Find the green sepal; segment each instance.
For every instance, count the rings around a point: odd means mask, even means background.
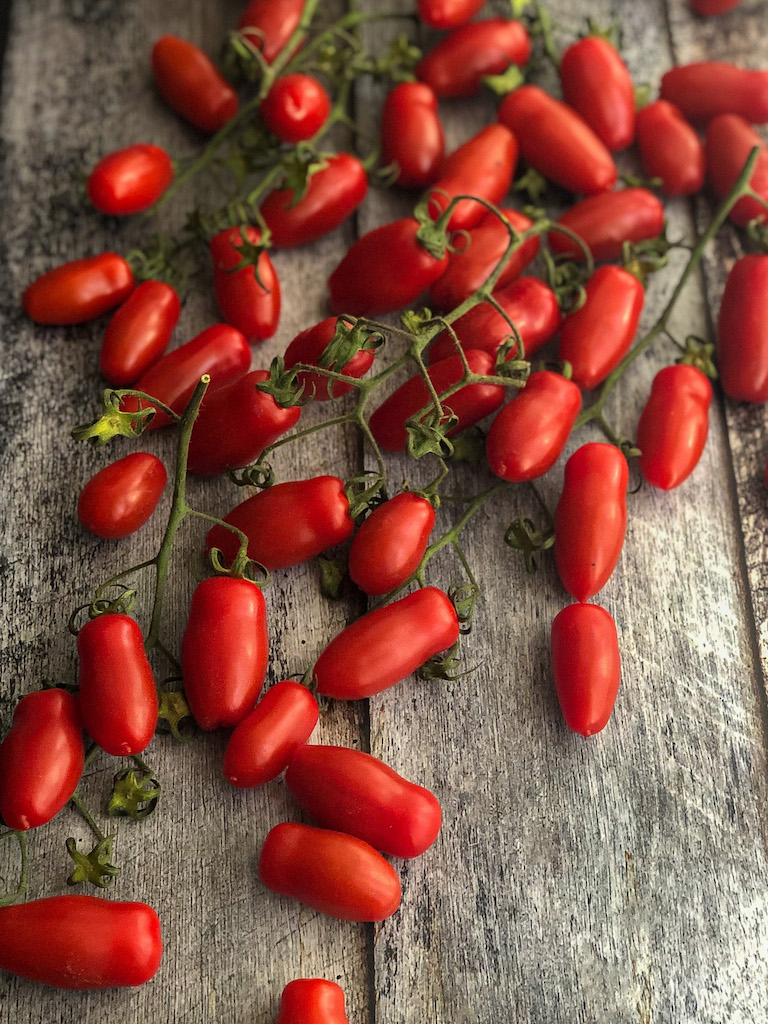
[[[322,555],[318,555],[315,560],[320,570],[320,587],[322,595],[331,600],[338,600],[342,595],[343,587],[346,576],[346,568],[339,560]]]
[[[484,76],[482,80],[484,85],[488,88],[495,94],[499,96],[505,96],[513,91],[523,84],[525,80],[524,76],[517,64],[511,63],[505,72],[495,75]]]
[[[72,430],[72,437],[76,440],[90,440],[93,445],[97,447],[105,445],[116,436],[134,438],[139,437],[156,412],[155,407],[141,408],[132,412],[122,411],[120,407],[125,391],[108,389],[103,392],[103,403],[105,411],[99,419],[92,423],[78,426]]]
[[[704,375],[713,380],[718,378],[718,372],[713,360],[715,345],[693,335],[686,336],[684,355],[677,362],[693,366],[700,370]]]
[[[112,861],[114,836],[107,836],[100,840],[87,855],[78,851],[76,840],[71,837],[66,840],[66,848],[69,855],[75,863],[75,868],[67,879],[67,884],[71,886],[85,882],[100,888],[107,888],[120,870]]]
[[[523,554],[525,568],[528,573],[534,573],[539,566],[536,557],[540,552],[550,549],[554,543],[555,537],[554,529],[550,527],[541,531],[537,530],[532,520],[526,517],[519,517],[513,521],[505,533],[504,541],[507,545]]]
[[[181,690],[161,692],[160,697],[158,719],[167,722],[174,739],[180,742],[188,742],[191,738],[191,734],[187,731],[183,733],[180,727],[183,722],[193,723],[194,721],[191,711],[183,693]]]
[[[135,821],[143,820],[153,814],[161,792],[160,783],[153,777],[150,770],[129,767],[121,770],[114,777],[113,788],[106,812],[111,816],[126,816]]]
[[[265,380],[254,385],[257,389],[274,398],[277,404],[284,408],[300,405],[312,397],[311,395],[304,395],[302,385],[298,383],[298,371],[294,369],[286,370],[283,356],[275,356],[270,364],[269,371],[269,377]]]
[[[406,448],[409,456],[415,459],[419,459],[428,454],[433,454],[443,458],[450,458],[453,451],[453,443],[445,434],[458,423],[458,417],[450,410],[446,415],[446,409],[441,413],[434,408],[429,411],[419,420],[409,418],[405,423],[407,438]]]

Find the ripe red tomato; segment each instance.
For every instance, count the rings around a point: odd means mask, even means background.
[[[276,778],[287,766],[296,749],[309,739],[318,721],[319,711],[316,699],[306,686],[291,680],[284,680],[271,687],[257,705],[237,726],[231,736],[224,755],[223,772],[231,784],[239,788],[249,788],[262,785]]]
[[[301,332],[291,341],[284,355],[284,367],[289,370],[299,363],[307,365],[319,365],[324,352],[336,333],[339,317],[330,317]],[[303,387],[303,395],[315,401],[322,401],[341,397],[352,389],[353,385],[339,382],[334,382],[320,374],[303,371],[297,375],[297,380]],[[362,378],[373,363],[375,356],[375,349],[361,349],[338,371],[347,376]],[[332,365],[327,369],[337,369]]]
[[[652,486],[667,490],[677,487],[691,474],[698,462],[705,446],[708,430],[708,414],[712,396],[712,387],[707,377],[696,367],[684,364],[676,364],[662,369],[655,375],[650,395],[641,415],[637,430],[637,445],[641,451],[639,463],[643,476]]]
[[[636,136],[644,171],[647,176],[660,179],[663,192],[670,196],[690,195],[699,191],[703,185],[705,174],[704,148],[698,134],[684,118],[677,107],[665,100],[658,100],[649,104],[638,112],[636,122]]]
[[[176,290],[164,282],[149,280],[140,283],[123,304],[119,307],[110,320],[103,339],[100,360],[100,371],[107,381],[115,387],[128,387],[133,383],[160,358],[167,347],[180,314],[181,304]]]
[[[751,254],[743,257],[734,264],[728,276],[720,305],[717,328],[717,360],[720,379],[725,394],[733,400],[760,403],[768,401],[768,255]]]
[[[430,184],[437,176],[439,166],[444,154],[444,136],[437,105],[437,97],[429,85],[418,82],[400,82],[388,92],[383,105],[380,126],[382,164],[397,166],[396,183],[405,188],[419,188]]]
[[[273,892],[291,897],[321,913],[344,920],[373,922],[383,920],[395,913],[401,902],[401,886],[397,875],[389,863],[368,844],[353,836],[297,823],[282,823],[274,827],[267,835],[259,859],[259,875],[264,885]]]
[[[418,18],[435,29],[447,29],[462,25],[469,21],[483,6],[484,0],[417,0]]]
[[[277,78],[271,89],[260,105],[260,111],[266,125],[281,142],[293,144],[310,139],[325,126],[331,111],[331,100],[327,91],[317,79],[304,73],[291,73]]]
[[[405,582],[418,567],[426,550],[435,520],[435,511],[428,498],[410,491],[404,491],[377,506],[363,523],[353,538],[349,553],[348,568],[351,579],[366,594],[376,596],[388,593]]]
[[[38,277],[26,288],[22,299],[23,307],[28,316],[37,323],[49,325],[65,325],[78,324],[97,318],[125,301],[134,289],[134,275],[129,265],[118,253],[106,252],[98,255],[64,263]]]
[[[531,55],[531,40],[524,26],[518,21],[499,17],[486,19],[463,26],[440,39],[415,67],[417,78],[431,87],[439,98],[449,98],[475,95],[481,91],[483,78],[505,72],[511,63],[523,67]]]
[[[318,693],[335,698],[349,700],[369,697],[394,685],[414,672],[433,656],[453,645],[459,637],[459,623],[454,606],[446,594],[437,588],[424,587],[383,607],[367,613],[348,626],[331,641],[318,658],[313,671]]]
[[[699,16],[713,16],[728,12],[736,7],[742,0],[690,0],[690,6],[692,11]]]
[[[566,462],[563,488],[555,513],[555,559],[561,580],[566,590],[579,601],[586,601],[600,590],[609,579],[621,554],[627,523],[626,495],[628,480],[627,462],[619,448],[609,444],[593,442],[583,445]]]
[[[494,474],[508,481],[521,482],[534,479],[544,474],[554,465],[564,448],[581,407],[581,393],[576,383],[546,369],[531,374],[525,386],[494,418],[486,438],[486,455],[489,466]]]
[[[564,101],[576,110],[611,152],[624,149],[633,141],[635,130],[635,105],[634,86],[628,68],[614,46],[605,37],[590,35],[570,45],[561,56],[560,77]]]
[[[271,233],[271,242],[274,248],[290,248],[307,244],[327,234],[338,227],[356,210],[367,194],[368,182],[366,171],[361,162],[350,154],[342,153],[326,158],[323,167],[310,176],[306,193],[294,205],[294,191],[287,188],[275,190],[266,197],[260,209],[261,214]]]
[[[217,234],[210,242],[210,252],[214,269],[214,285],[218,307],[224,320],[236,328],[251,342],[258,342],[273,336],[277,328],[280,313],[281,295],[278,276],[266,250],[260,253],[255,266],[249,265],[236,269],[243,259],[241,248],[244,244],[243,237],[252,245],[258,245],[261,236],[258,230],[250,226],[229,228]]]
[[[523,85],[506,96],[498,109],[498,120],[513,132],[518,141],[521,154],[529,164],[550,180],[575,193],[590,195],[612,189],[617,179],[617,170],[613,159],[606,146],[578,113],[537,86]]]
[[[768,122],[768,71],[750,70],[714,60],[673,67],[661,77],[660,96],[678,107],[686,119],[696,122],[706,121],[717,115],[726,113],[739,115],[749,122],[759,124]]]
[[[304,6],[304,0],[251,0],[246,5],[238,21],[238,27],[249,42],[260,50],[265,61],[270,65],[275,60],[299,25]],[[256,31],[246,31],[252,28]]]
[[[81,732],[82,726],[75,696],[61,689],[48,689],[27,694],[19,702],[14,712],[11,728],[0,745],[0,815],[7,826],[15,831],[23,831],[46,824],[69,802],[80,780],[84,764],[84,750]]]
[[[749,184],[752,190],[764,199],[768,201],[768,147],[763,140],[744,119],[732,114],[723,114],[712,119],[707,126],[705,147],[707,175],[710,185],[719,198],[724,198],[736,182],[753,147],[759,148],[759,155]],[[745,196],[738,200],[730,211],[729,220],[740,226],[745,226],[753,219],[765,221],[768,217],[766,207],[753,197]]]
[[[195,721],[203,730],[237,726],[254,707],[265,679],[268,656],[268,640],[265,602],[261,589],[249,580],[230,576],[215,576],[204,580],[195,587],[182,642],[181,661],[184,691]]]
[[[163,194],[172,182],[174,175],[173,163],[163,148],[150,144],[135,144],[121,150],[108,154],[99,161],[91,172],[88,179],[88,194],[95,208],[104,214],[122,216],[141,212],[152,206]]]
[[[144,903],[115,901],[87,895],[61,895],[0,908],[0,968],[31,981],[68,990],[102,989],[142,985],[151,979],[159,968],[163,949],[159,919],[155,911]]]
[[[343,990],[336,983],[320,979],[296,979],[285,986],[281,997],[280,1008],[275,1024],[349,1024],[345,1011],[345,1002]]]
[[[344,482],[336,476],[319,476],[313,478],[276,484],[244,500],[225,517],[224,521],[242,530],[249,537],[248,556],[270,570],[287,567],[305,562],[327,549],[342,543],[351,536],[355,525],[349,515],[349,502],[344,492]],[[239,542],[235,534],[222,526],[214,526],[208,533],[206,542],[207,550],[215,547],[221,550],[226,561],[231,561],[237,553]]]
[[[158,695],[152,669],[144,649],[144,639],[137,622],[128,615],[119,613],[106,613],[88,621],[78,633],[77,641],[79,662],[79,705],[84,727],[90,738],[109,754],[116,756],[140,754],[149,744],[155,732],[158,714]]]
[[[613,618],[604,608],[593,604],[573,604],[563,609],[553,621],[551,631],[551,649],[554,681],[562,711],[568,728],[586,737],[599,733],[608,722],[614,706],[620,683],[621,665],[616,627]]]
[[[573,205],[556,221],[581,237],[591,250],[596,263],[621,259],[624,241],[637,242],[653,238],[661,234],[664,226],[664,209],[658,198],[647,189],[636,187],[601,193],[584,199]],[[550,247],[555,253],[575,259],[584,259],[581,250],[571,239],[554,229],[548,237]]]
[[[167,474],[164,464],[153,454],[146,452],[134,452],[101,469],[85,485],[78,500],[77,513],[78,520],[85,529],[104,539],[117,539],[133,534],[148,521],[158,504],[167,481]]]
[[[239,103],[237,94],[219,72],[208,56],[193,43],[173,35],[166,35],[157,40],[152,51],[152,67],[157,88],[170,107],[193,126],[206,133],[215,133],[234,117],[237,112]]]

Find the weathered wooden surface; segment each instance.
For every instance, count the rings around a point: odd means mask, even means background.
[[[630,531],[618,571],[598,599],[618,621],[624,680],[613,720],[602,736],[585,742],[563,726],[549,676],[548,625],[567,600],[550,562],[533,578],[501,543],[505,526],[520,512],[535,514],[524,496],[481,514],[466,536],[466,553],[486,591],[465,658],[473,673],[449,684],[408,681],[362,707],[335,705],[323,717],[317,740],[361,745],[440,795],[446,822],[436,846],[418,861],[397,864],[405,888],[401,911],[377,929],[329,920],[263,891],[254,868],[267,828],[297,814],[280,783],[252,793],[233,792],[220,776],[222,737],[201,737],[183,750],[160,738],[146,755],[165,785],[161,812],[147,824],[115,826],[121,875],[113,895],[150,901],[162,918],[168,951],[156,980],[138,991],[64,995],[0,976],[0,1021],[4,1023],[273,1021],[281,987],[294,976],[337,978],[346,990],[349,1021],[373,1024],[560,1024],[565,1021],[604,1024],[747,1024],[768,1018],[765,712],[764,672],[768,656],[764,462],[767,447],[765,412],[716,399],[703,461],[683,488],[667,495],[644,488],[631,499]],[[137,140],[164,142],[177,154],[189,153],[198,140],[167,113],[153,91],[146,65],[151,42],[166,31],[186,36],[213,50],[240,10],[240,2],[20,0],[13,4],[2,92],[1,221],[4,269],[0,282],[3,356],[0,422],[5,544],[0,559],[4,621],[0,722],[4,727],[18,698],[42,677],[71,680],[76,663],[66,618],[113,569],[152,556],[161,532],[160,520],[120,547],[86,536],[73,522],[78,487],[113,454],[74,446],[67,431],[95,411],[102,323],[69,329],[35,329],[18,310],[19,294],[33,275],[66,258],[141,241],[141,227],[102,220],[83,206],[79,175],[102,153]],[[685,0],[551,3],[574,33],[585,15],[624,25],[625,54],[636,79],[656,86],[665,67],[710,56],[768,67],[767,5],[750,0],[722,19],[693,20]],[[285,298],[279,335],[254,352],[263,366],[302,328],[324,316],[325,278],[355,233],[408,209],[406,198],[375,194],[356,221],[314,247],[276,256]],[[329,607],[318,595],[314,568],[278,573],[267,597],[274,639],[270,679],[305,668],[328,637],[362,609],[354,602]],[[708,336],[728,265],[742,251],[736,233],[724,231],[680,305],[674,331]],[[87,837],[78,819],[68,812],[31,838],[31,897],[63,891],[65,836]],[[336,433],[286,453],[277,471],[286,478],[328,471],[347,477],[361,464],[357,443]],[[642,358],[611,403],[610,416],[630,436],[654,371],[671,357],[660,349]],[[177,646],[194,580],[189,555],[180,556],[168,610],[165,635]],[[449,138],[457,144],[491,115],[491,101],[446,105]],[[201,287],[188,299],[176,337],[184,340],[216,317],[212,297]],[[687,235],[712,212],[704,200],[669,204],[670,236]],[[214,513],[232,505],[231,488],[223,482],[192,485],[191,500]],[[678,261],[650,285],[644,324],[652,324],[673,286]],[[85,792],[96,807],[114,769],[105,758],[92,764]],[[152,435],[141,446],[170,457],[172,438]],[[14,861],[7,839],[0,849],[0,874],[11,876]],[[447,557],[434,581],[449,584],[460,572]],[[366,87],[357,99],[364,118],[376,96]],[[554,502],[562,471],[554,471],[544,493]],[[200,547],[189,530],[184,550]]]

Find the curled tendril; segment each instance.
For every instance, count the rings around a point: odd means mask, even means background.
[[[505,533],[504,542],[513,549],[520,551],[523,555],[526,571],[532,575],[538,568],[537,554],[550,548],[554,545],[555,536],[553,528],[549,527],[543,530],[537,530],[535,525],[531,519],[521,517],[514,520]]]
[[[228,476],[236,486],[251,486],[261,489],[265,489],[272,486],[275,481],[275,474],[270,464],[265,462],[258,462],[239,471],[239,476],[234,470],[228,470]]]

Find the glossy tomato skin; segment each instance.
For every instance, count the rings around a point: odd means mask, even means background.
[[[436,840],[442,821],[441,804],[430,791],[405,779],[382,761],[365,752],[339,746],[305,745],[296,750],[289,764],[285,779],[286,785],[304,811],[325,827],[360,838],[379,851],[396,857],[413,858],[425,852]]]
[[[319,711],[317,701],[308,688],[292,680],[284,680],[271,687],[257,705],[237,726],[231,736],[224,755],[223,767],[224,775],[234,787],[249,788],[262,785],[276,778],[285,769],[296,750],[309,739],[318,721]]]
[[[259,875],[264,885],[273,892],[291,897],[323,914],[343,920],[374,922],[388,918],[399,908],[401,897],[401,886],[397,875],[389,863],[367,843],[353,836],[297,823],[283,823],[274,827],[268,834],[262,849],[259,862]]]
[[[642,187],[617,190],[587,197],[574,205],[556,221],[580,236],[590,248],[596,262],[604,262],[621,259],[624,241],[637,242],[657,237],[662,232],[664,225],[664,210],[662,204],[654,194]],[[583,254],[577,245],[568,237],[556,230],[549,232],[549,244],[554,253],[566,255],[574,259],[584,260]]]
[[[77,513],[78,520],[85,529],[99,537],[111,540],[131,535],[139,529],[148,521],[158,504],[167,482],[167,472],[161,460],[151,453],[143,452],[134,452],[108,465],[96,473],[85,485],[78,500]]]
[[[381,161],[384,166],[397,165],[396,183],[405,188],[421,188],[435,180],[445,149],[444,134],[439,115],[436,95],[429,85],[419,82],[402,82],[397,84],[388,92],[383,105],[380,128],[381,146]]]
[[[554,681],[564,718],[570,729],[586,737],[596,734],[604,728],[610,718],[619,689],[621,668],[617,631],[613,618],[605,609],[597,605],[580,603],[567,606],[554,619],[551,630],[551,651]]]
[[[349,551],[348,568],[351,579],[367,595],[376,596],[388,593],[405,582],[418,567],[426,550],[435,520],[435,510],[427,498],[414,492],[404,491],[379,505],[373,510],[355,534]]]
[[[338,317],[330,317],[301,332],[291,341],[284,355],[284,364],[286,369],[291,369],[297,364],[318,365],[323,353],[336,333]],[[303,371],[298,374],[297,380],[304,388],[304,395],[312,397],[313,401],[324,401],[342,396],[350,391],[354,385],[340,382],[333,382],[321,374]],[[375,357],[375,351],[371,349],[361,349],[338,371],[347,376],[362,378],[371,366]],[[336,369],[332,366],[328,369]]]
[[[299,26],[305,0],[250,0],[243,10],[238,22],[238,27],[252,44],[260,50],[265,61],[270,65],[283,49],[293,33]],[[253,32],[244,31],[250,28],[258,30]]]
[[[692,11],[699,16],[713,16],[728,12],[736,7],[742,0],[690,0],[690,6]]]
[[[162,148],[151,144],[136,144],[109,154],[100,160],[89,175],[87,186],[89,197],[95,208],[103,214],[120,216],[138,213],[150,208],[162,195],[172,182],[174,174],[173,166],[169,156]]]
[[[155,975],[160,965],[163,948],[160,923],[156,912],[144,903],[109,900],[89,895],[60,895],[0,908],[0,968],[31,981],[67,990],[86,990],[136,986],[144,984]]]
[[[768,148],[762,138],[743,118],[730,114],[723,114],[712,119],[707,126],[705,143],[707,178],[718,198],[724,198],[735,184],[752,149],[757,146],[759,152],[750,183],[751,190],[768,201]],[[729,219],[739,226],[745,227],[753,218],[765,221],[768,217],[766,207],[753,197],[744,196],[738,200],[729,213]]]
[[[602,382],[618,364],[628,351],[636,334],[645,299],[645,290],[639,279],[621,267],[610,265],[598,268],[586,283],[585,290],[586,295],[584,305],[564,318],[559,341],[559,359],[571,363],[573,381],[581,388],[592,389]]]
[[[705,173],[704,147],[697,133],[676,106],[665,100],[658,100],[649,104],[638,112],[636,122],[636,136],[644,171],[648,177],[661,179],[662,189],[666,195],[673,196],[691,195],[699,191],[704,183]]]
[[[575,110],[551,96],[538,86],[522,85],[506,96],[499,107],[497,116],[500,122],[513,132],[519,144],[521,154],[528,163],[551,181],[574,193],[590,195],[612,189],[617,179],[617,170],[610,152],[593,130]]]
[[[531,39],[520,21],[502,18],[490,18],[460,27],[438,41],[416,66],[415,72],[418,79],[429,86],[439,98],[451,98],[475,95],[481,91],[483,77],[503,73],[511,63],[523,67],[531,55]]]
[[[319,476],[309,479],[275,484],[240,503],[225,517],[225,521],[242,530],[249,537],[248,556],[271,570],[299,564],[349,539],[355,526],[349,515],[349,502],[344,492],[344,482],[336,476]],[[236,535],[222,526],[214,526],[207,535],[207,550],[215,547],[221,550],[226,560],[231,562],[240,547]]]
[[[564,101],[577,111],[611,152],[622,150],[632,143],[635,132],[635,105],[634,86],[628,69],[615,47],[605,37],[590,35],[570,45],[561,56],[560,76]]]
[[[628,480],[628,469],[626,459],[618,448],[609,444],[593,442],[582,446],[567,460],[562,492],[555,513],[555,560],[563,586],[578,601],[586,601],[599,591],[609,579],[621,554],[627,523],[626,495]]]
[[[660,96],[676,105],[686,119],[695,122],[704,122],[717,115],[726,113],[739,115],[750,123],[759,124],[768,122],[768,71],[748,70],[728,63],[715,61],[706,61],[672,68],[661,77]]]
[[[15,710],[10,730],[0,745],[0,815],[7,826],[17,831],[24,831],[46,824],[69,802],[80,780],[84,764],[84,752],[81,720],[75,697],[61,689],[48,689],[27,694],[19,702]]]
[[[204,580],[195,588],[182,642],[181,661],[184,691],[195,721],[204,731],[237,726],[254,707],[265,679],[268,655],[268,642],[265,601],[261,589],[249,580],[235,577],[217,576]]]
[[[494,419],[486,437],[486,455],[489,466],[494,474],[509,482],[521,482],[535,479],[547,472],[556,462],[564,448],[581,408],[581,393],[576,383],[546,369],[531,374],[525,385],[514,398],[501,409]]]
[[[126,300],[135,288],[133,272],[123,257],[115,253],[107,252],[98,255],[64,263],[38,277],[26,288],[22,299],[23,307],[28,316],[37,323],[48,325],[69,325],[83,323],[101,316]]]
[[[313,669],[318,693],[335,698],[350,700],[369,697],[394,685],[408,676],[436,654],[453,645],[459,637],[459,623],[453,604],[444,592],[435,587],[425,587],[382,607],[366,613],[337,635],[320,655]]]
[[[269,130],[282,142],[292,144],[311,139],[326,123],[331,111],[331,100],[327,91],[317,79],[304,73],[290,73],[277,78],[270,91],[260,105],[260,112]]]
[[[259,342],[273,336],[277,328],[281,305],[281,294],[278,276],[266,250],[260,253],[255,267],[251,265],[235,269],[243,259],[240,249],[243,244],[243,234],[250,244],[257,245],[261,236],[257,229],[247,226],[228,229],[217,234],[210,242],[210,252],[214,269],[214,287],[218,306],[223,319],[241,332],[249,342]]]
[[[676,488],[692,473],[700,458],[706,442],[708,430],[708,415],[712,397],[712,387],[707,377],[696,367],[684,364],[677,364],[664,368],[655,375],[649,398],[642,412],[637,429],[637,445],[641,452],[639,464],[642,475],[652,486],[667,490]]]
[[[417,0],[417,10],[419,19],[426,24],[437,29],[449,29],[465,24],[483,7],[484,0]]]
[[[105,331],[100,358],[100,371],[107,381],[115,387],[129,387],[162,356],[169,343],[181,311],[180,299],[175,289],[164,282],[150,280],[140,283],[113,315]]]
[[[84,727],[92,740],[108,753],[115,756],[139,755],[149,744],[155,732],[158,714],[158,697],[153,672],[144,649],[144,639],[136,621],[126,614],[106,613],[88,621],[79,632],[77,640],[79,663],[79,705]]]
[[[163,98],[174,111],[196,128],[205,133],[215,133],[237,114],[239,103],[237,94],[219,72],[207,55],[193,43],[173,35],[166,35],[157,40],[152,51],[152,68],[157,87]]]
[[[722,298],[717,322],[717,361],[721,385],[726,395],[733,400],[760,403],[768,401],[768,255],[751,254],[743,257],[734,264],[728,276]]]
[[[344,992],[337,983],[320,979],[296,979],[285,986],[281,998],[279,1013],[274,1024],[350,1024],[346,1015]]]

